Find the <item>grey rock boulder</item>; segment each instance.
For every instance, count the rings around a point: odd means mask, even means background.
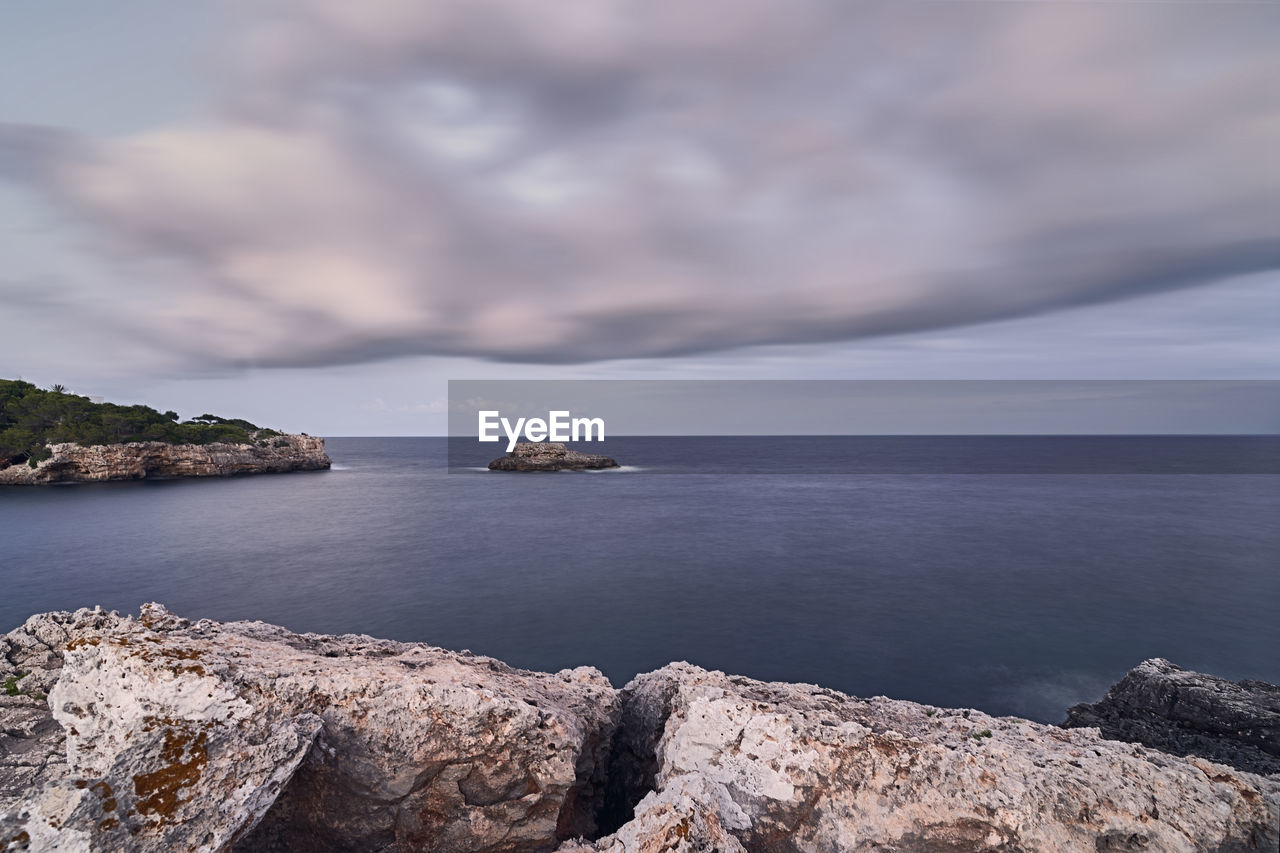
[[[1236,682],[1179,668],[1165,659],[1150,659],[1136,666],[1097,703],[1082,703],[1069,709],[1065,727],[1097,727],[1106,738],[1140,743],[1179,756],[1195,755],[1242,770],[1262,774],[1280,774],[1280,686],[1258,681]]]

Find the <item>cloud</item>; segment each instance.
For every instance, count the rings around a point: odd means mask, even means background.
[[[201,120],[120,138],[83,138],[49,129],[0,127],[0,173],[31,181],[91,229],[117,275],[105,286],[173,358],[195,364],[298,366],[358,362],[421,354],[553,363],[674,355],[761,344],[833,341],[990,321],[1202,283],[1280,266],[1275,227],[1280,178],[1279,9],[1261,4],[847,3],[812,0],[559,0],[554,9],[525,0],[377,0],[271,0],[239,5],[220,98]]]

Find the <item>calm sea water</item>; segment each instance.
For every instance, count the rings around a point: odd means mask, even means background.
[[[876,439],[797,439],[787,446],[797,462],[774,474],[734,473],[747,452],[766,459],[776,445],[762,439],[611,440],[609,449],[630,467],[613,472],[518,475],[474,471],[448,474],[445,439],[330,439],[333,471],[217,480],[120,483],[37,489],[0,488],[0,631],[17,626],[32,612],[97,604],[128,612],[153,599],[190,618],[262,619],[302,631],[359,632],[480,652],[535,670],[595,664],[616,683],[675,659],[759,678],[814,682],[863,696],[880,694],[1058,722],[1070,703],[1095,698],[1132,665],[1151,655],[1220,675],[1280,681],[1280,477],[1273,474],[950,474],[948,470],[985,470],[919,438],[906,457],[936,454],[924,467],[883,461],[906,447]],[[1277,440],[1183,439],[1152,455],[1141,439],[1118,452],[1114,440],[1038,439],[1017,451],[1067,470],[1125,470],[1117,459],[1146,459],[1132,470],[1176,470],[1191,458],[1205,471],[1240,470],[1242,455],[1273,471]],[[819,459],[880,458],[870,474],[824,474]],[[707,462],[700,474],[670,474],[681,460]]]

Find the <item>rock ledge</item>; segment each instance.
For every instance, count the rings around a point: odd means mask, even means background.
[[[263,439],[257,444],[212,443],[205,445],[144,442],[83,447],[76,444],[50,444],[52,456],[32,468],[25,464],[11,464],[0,469],[0,485],[34,485],[143,479],[150,478],[209,477],[329,469],[331,462],[324,449],[324,439],[302,435],[281,434]]]
[[[300,635],[260,622],[192,622],[147,604],[136,619],[93,610],[38,615],[0,640],[0,702],[0,850],[117,851],[482,851],[486,853],[690,853],[694,851],[843,851],[915,853],[1095,851],[1271,851],[1277,848],[1280,781],[1195,757],[1182,758],[1101,737],[1095,728],[1068,729],[882,698],[860,699],[812,685],[760,682],[677,663],[637,677],[620,692],[588,666],[549,674],[517,670],[490,658],[356,635]]]

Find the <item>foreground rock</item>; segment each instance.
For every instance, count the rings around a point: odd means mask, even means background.
[[[562,443],[541,443],[519,442],[508,456],[501,457],[489,463],[488,468],[492,470],[511,471],[546,471],[607,469],[619,467],[618,463],[610,457],[570,450]]]
[[[638,677],[618,692],[594,669],[580,668],[551,675],[518,671],[492,659],[364,637],[299,635],[263,623],[190,623],[149,604],[138,620],[92,611],[34,617],[0,642],[0,678],[23,671],[23,694],[0,703],[0,850],[407,851],[561,851],[565,853],[657,853],[661,851],[948,851],[1275,851],[1280,782],[1194,758],[1183,758],[1101,738],[1097,730],[1061,728],[880,698],[861,700],[815,686],[753,681],[678,663]]]
[[[1099,701],[1070,708],[1065,727],[1097,727],[1108,739],[1137,742],[1176,755],[1195,755],[1258,774],[1280,774],[1280,687],[1257,681],[1235,682],[1182,669],[1163,659],[1151,659],[1134,668]]]
[[[50,445],[53,455],[33,468],[23,463],[0,468],[0,485],[36,485],[71,482],[90,482],[158,478],[203,477],[329,469],[331,462],[324,450],[324,439],[309,436],[283,434],[263,438],[256,444],[236,444],[214,443],[205,445],[150,442],[82,447],[75,444]]]
[[[66,775],[65,732],[53,719],[46,696],[60,676],[64,647],[80,633],[116,624],[118,617],[99,611],[81,610],[73,614],[57,613],[34,616],[18,629],[0,638],[0,698],[0,814],[12,806],[27,792]]]
[[[566,851],[659,851],[688,838],[687,849],[809,851],[1095,851],[1100,850],[1203,851],[1275,849],[1280,784],[1197,759],[1178,759],[1137,746],[1103,740],[1092,730],[1065,731],[1013,718],[993,718],[975,711],[939,709],[881,698],[860,700],[814,686],[758,682],[677,664],[637,678],[625,689],[623,729],[611,776],[626,800],[640,798],[633,818],[610,837]]]
[[[549,851],[565,838],[592,833],[617,707],[617,695],[598,671],[583,668],[551,675],[517,671],[490,659],[363,637],[300,636],[262,623],[189,623],[150,605],[138,619],[79,620],[64,646],[62,671],[47,700],[65,735],[65,767],[60,775],[47,767],[18,803],[0,803],[0,839],[42,850],[225,850],[240,842],[245,850],[440,850]]]

